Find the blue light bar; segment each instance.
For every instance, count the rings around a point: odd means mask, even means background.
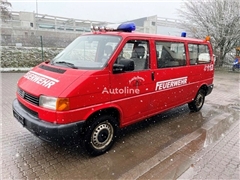
[[[117,30],[127,32],[131,32],[135,30],[136,28],[135,24],[132,22],[128,22],[120,24],[117,28]]]
[[[181,35],[181,37],[186,37],[186,32],[182,32]]]

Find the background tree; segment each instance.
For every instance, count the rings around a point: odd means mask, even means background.
[[[11,18],[11,12],[8,10],[12,7],[11,3],[6,0],[0,0],[1,14],[1,18],[3,21],[7,21],[6,20]]]
[[[181,10],[179,10],[180,15],[186,20],[181,24],[181,28],[185,29],[186,31],[191,33],[191,35],[197,38],[203,38],[207,36],[205,35],[210,35],[215,55],[217,56],[217,60],[216,65],[222,66],[227,53],[234,49],[239,44],[240,34],[240,0],[204,0],[200,1],[192,0],[188,0],[183,3],[183,6]]]

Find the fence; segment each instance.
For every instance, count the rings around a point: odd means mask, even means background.
[[[32,47],[42,47],[41,42],[43,45],[43,47],[49,47],[64,48],[69,44],[75,39],[75,37],[73,38],[61,36],[42,36],[42,40],[41,41],[41,36],[32,35],[26,36],[23,35],[19,36],[5,35],[1,35],[1,46],[13,46]]]

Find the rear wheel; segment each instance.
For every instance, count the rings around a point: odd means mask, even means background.
[[[188,103],[188,106],[191,111],[195,112],[199,111],[202,107],[204,103],[205,99],[205,91],[202,89],[200,89],[197,94],[195,98],[192,102]]]
[[[118,127],[116,118],[109,115],[105,115],[95,118],[91,121],[90,122],[86,128],[86,131],[85,131],[83,144],[87,152],[91,155],[95,156],[100,155],[104,153],[110,149],[114,143],[115,140]]]

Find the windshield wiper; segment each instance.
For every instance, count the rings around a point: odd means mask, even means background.
[[[63,61],[56,61],[58,62],[54,62],[52,63],[59,64],[63,64],[69,67],[74,69],[78,69],[74,64],[69,62]]]

